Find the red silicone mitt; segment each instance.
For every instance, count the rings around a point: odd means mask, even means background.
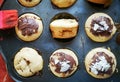
[[[18,15],[18,11],[16,10],[4,10],[0,11],[0,29],[6,29],[15,27],[15,26],[17,23]]]
[[[2,5],[4,0],[0,0],[0,8],[1,6]]]

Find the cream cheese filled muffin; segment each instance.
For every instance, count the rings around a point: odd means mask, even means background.
[[[50,69],[55,76],[60,77],[67,77],[72,75],[77,69],[78,65],[78,61],[77,57],[73,51],[66,49],[59,49],[54,52],[53,53],[50,57],[49,64]]]
[[[19,52],[17,52],[14,58],[14,67],[18,74],[24,77],[28,77],[33,75],[39,72],[43,69],[43,60],[41,54],[38,53],[35,49],[27,47],[22,48]]]
[[[71,6],[78,0],[51,0],[52,3],[56,6],[60,8],[66,8]]]
[[[105,42],[111,39],[115,33],[116,32],[116,28],[112,19],[110,16],[104,13],[96,13],[92,15],[87,19],[87,20],[85,24],[85,30],[89,38],[91,38],[93,41],[98,42]]]
[[[31,41],[35,40],[41,35],[43,30],[43,26],[41,18],[34,14],[30,13],[26,13],[26,14],[21,15],[18,20],[18,23],[15,28],[16,33],[21,40],[26,41]]]
[[[99,79],[103,79],[108,78],[113,75],[114,72],[116,68],[116,63],[117,65],[116,60],[116,59],[113,53],[110,51],[104,48],[97,48],[93,49],[89,52],[85,58],[85,66],[88,73],[92,76]]]

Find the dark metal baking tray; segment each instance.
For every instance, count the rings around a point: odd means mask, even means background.
[[[1,9],[3,10],[6,9],[16,9],[19,11],[19,15],[24,14],[22,13],[30,12],[34,13],[38,15],[42,18],[44,26],[44,29],[42,35],[36,40],[32,42],[25,42],[20,40],[17,36],[14,29],[5,30],[1,30],[0,33],[0,45],[4,54],[3,56],[4,56],[10,76],[16,81],[33,82],[90,82],[119,82],[120,80],[120,44],[119,46],[116,42],[116,37],[117,33],[114,35],[112,39],[107,42],[101,43],[94,42],[88,38],[85,32],[84,28],[84,24],[87,18],[92,14],[96,12],[102,12],[106,13],[112,17],[114,21],[120,23],[120,0],[113,0],[113,2],[108,8],[104,8],[101,6],[100,6],[93,4],[87,2],[87,0],[77,0],[77,1],[72,7],[64,9],[60,9],[56,7],[51,4],[50,0],[42,0],[40,4],[34,7],[30,8],[23,7],[23,6],[19,4],[17,0],[6,0],[4,4]],[[98,47],[110,47],[112,52],[114,53],[117,59],[117,67],[118,71],[114,71],[116,72],[110,78],[102,80],[98,79],[92,77],[86,72],[84,64],[84,59],[86,55],[91,49],[92,49]],[[42,75],[37,75],[27,78],[22,77],[18,75],[14,69],[13,64],[13,59],[16,52],[23,47],[27,47],[25,46],[35,48],[42,52],[42,54],[44,61],[44,67],[42,71]],[[80,65],[77,71],[71,76],[67,78],[59,78],[53,75],[50,71],[48,67],[49,62],[49,58],[52,52],[60,48],[67,48],[72,50],[77,54],[79,61],[79,65]],[[52,38],[51,33],[49,29],[49,24],[52,18],[57,14],[62,12],[66,12],[71,14],[75,17],[76,17],[79,22],[79,28],[77,36],[73,39],[68,41],[60,41]]]

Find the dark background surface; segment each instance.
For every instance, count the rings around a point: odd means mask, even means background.
[[[90,3],[89,3],[85,0],[77,0],[77,1],[72,7],[64,9],[59,9],[52,5],[50,1],[51,0],[42,0],[41,3],[34,7],[30,8],[28,8],[24,7],[17,2],[17,0],[6,0],[6,1],[2,7],[1,9],[3,10],[6,9],[16,9],[19,11],[19,15],[20,15],[27,12],[31,12],[36,14],[42,18],[44,27],[42,35],[36,40],[32,42],[25,42],[20,40],[17,36],[15,32],[14,28],[12,29],[1,31],[0,32],[0,45],[4,54],[4,57],[6,61],[8,70],[11,76],[15,81],[34,82],[90,82],[119,82],[120,80],[120,44],[119,46],[116,42],[116,37],[117,33],[114,35],[112,39],[107,42],[101,43],[97,43],[88,38],[85,32],[84,27],[85,22],[90,15],[96,12],[102,12],[106,13],[112,17],[114,21],[120,23],[120,0],[113,0],[113,2],[110,7],[106,8],[104,8],[101,6],[94,5]],[[86,55],[91,49],[95,48],[98,47],[110,47],[112,52],[115,54],[117,61],[117,65],[118,73],[116,70],[115,73],[110,78],[102,80],[96,79],[92,77],[86,72],[84,64],[84,59]],[[42,54],[44,62],[44,67],[42,71],[42,75],[33,76],[28,78],[25,78],[18,75],[14,69],[13,65],[13,61],[15,53],[20,49],[23,47],[27,47],[25,46],[35,48],[42,52]],[[50,71],[48,67],[49,62],[49,58],[52,52],[60,48],[66,48],[70,49],[75,52],[78,57],[79,62],[79,66],[80,65],[78,69],[71,77],[65,78],[59,78],[53,75]],[[49,26],[51,19],[57,14],[62,12],[66,12],[71,14],[75,17],[76,17],[79,22],[79,28],[77,36],[73,39],[66,42],[61,41],[53,39],[50,32],[49,27]]]

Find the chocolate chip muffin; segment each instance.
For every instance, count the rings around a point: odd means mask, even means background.
[[[57,19],[55,20],[50,23],[50,29],[52,33],[53,38],[64,39],[72,38],[76,36],[77,34],[78,29],[79,25],[77,21],[74,19]]]
[[[28,77],[33,75],[41,71],[43,67],[43,60],[41,54],[38,53],[35,49],[27,47],[22,48],[19,52],[17,52],[14,58],[14,67],[18,74],[24,77]]]
[[[49,64],[50,69],[55,76],[60,77],[67,77],[71,75],[77,70],[78,64],[78,59],[74,52],[70,50],[66,49],[59,49],[54,52],[53,53],[50,57]]]
[[[41,18],[34,14],[30,13],[26,13],[26,14],[21,15],[18,20],[18,23],[15,28],[16,33],[21,40],[26,41],[33,41],[37,39],[42,33],[43,29],[43,26]]]
[[[110,16],[104,13],[96,13],[92,15],[87,19],[87,20],[85,24],[85,30],[89,38],[96,42],[105,42],[111,39],[115,33],[116,32],[116,28],[112,19]]]
[[[66,8],[71,6],[78,0],[51,0],[52,3],[56,6],[60,8]]]
[[[26,7],[31,7],[35,6],[39,4],[41,0],[17,0],[21,3],[20,4]]]
[[[116,63],[117,65],[116,60],[116,59],[113,53],[110,51],[104,48],[103,48],[99,47],[101,48],[96,48],[90,51],[85,58],[85,66],[88,73],[92,76],[96,78],[101,79],[109,78],[114,72],[116,68]]]

